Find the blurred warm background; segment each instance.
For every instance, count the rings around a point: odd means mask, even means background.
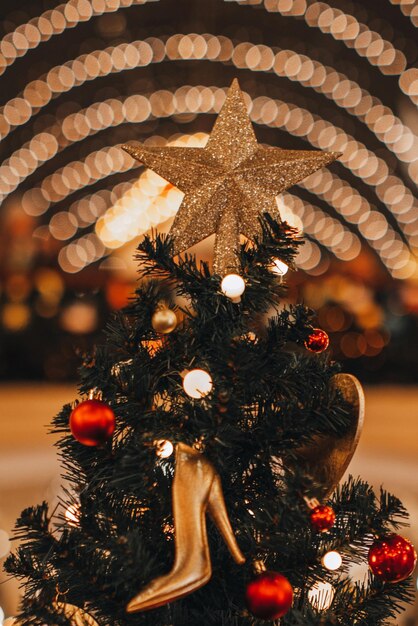
[[[289,301],[302,300],[318,311],[318,323],[331,337],[333,356],[365,383],[367,404],[366,429],[350,471],[398,493],[411,510],[412,528],[405,533],[418,543],[418,203],[414,194],[418,177],[418,38],[418,0],[330,0],[324,3],[311,0],[69,0],[1,0],[0,17],[0,558],[7,554],[13,521],[24,506],[59,495],[60,483],[52,436],[46,436],[46,424],[64,402],[74,399],[79,356],[100,340],[107,317],[125,305],[135,285],[136,269],[132,256],[140,237],[154,227],[167,231],[183,195],[155,174],[138,166],[119,146],[132,139],[157,144],[204,146],[232,78],[238,76],[260,142],[285,148],[337,150],[343,153],[340,161],[310,177],[278,199],[282,218],[303,230],[307,240],[297,260],[298,272],[288,272]],[[17,585],[10,581],[0,586],[0,605],[7,616],[17,610]],[[418,625],[418,609],[412,609],[398,624],[402,626]],[[206,256],[204,244],[197,253]]]

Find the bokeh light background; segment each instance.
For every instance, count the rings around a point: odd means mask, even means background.
[[[268,145],[341,151],[344,156],[330,168],[316,173],[278,199],[282,217],[305,232],[307,241],[298,258],[299,272],[291,277],[290,299],[303,299],[319,310],[319,323],[331,334],[334,355],[371,380],[417,379],[418,358],[411,339],[418,339],[416,316],[418,305],[418,204],[413,192],[418,178],[417,104],[418,100],[417,38],[418,8],[417,0],[377,0],[366,3],[338,0],[328,3],[309,0],[215,0],[209,3],[161,0],[73,0],[60,4],[45,2],[3,2],[0,50],[0,87],[1,313],[0,377],[66,379],[75,373],[74,345],[81,349],[91,344],[109,311],[125,304],[136,274],[131,255],[140,235],[161,224],[166,231],[181,202],[182,193],[153,173],[143,169],[119,148],[122,143],[137,139],[150,144],[204,146],[231,79],[238,76],[260,141]]]
[[[289,301],[302,300],[318,311],[318,325],[330,333],[333,356],[368,384],[411,384],[409,392],[371,392],[399,406],[406,393],[412,413],[418,376],[418,208],[415,189],[418,178],[418,0],[330,0],[324,3],[313,0],[72,0],[62,3],[51,0],[1,0],[0,17],[0,375],[7,411],[11,411],[10,381],[44,381],[73,384],[81,354],[99,340],[108,315],[124,306],[135,286],[136,270],[132,257],[140,236],[156,227],[166,232],[182,200],[181,192],[122,152],[120,145],[137,140],[153,145],[204,146],[232,78],[238,77],[260,143],[286,148],[336,150],[344,155],[328,169],[321,170],[277,198],[282,218],[302,230],[307,240],[297,259],[298,272],[288,272]],[[204,243],[195,252],[206,259],[210,246]],[[62,390],[59,400],[68,393],[69,387],[53,387]]]

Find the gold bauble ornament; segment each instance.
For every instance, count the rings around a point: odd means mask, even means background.
[[[151,322],[153,329],[157,332],[163,334],[169,334],[176,328],[177,324],[177,317],[174,311],[168,308],[163,308],[158,310],[153,314]]]

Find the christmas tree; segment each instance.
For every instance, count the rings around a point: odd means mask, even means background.
[[[275,196],[339,156],[334,153],[264,148],[257,144],[239,88],[234,82],[205,149],[125,147],[135,157],[181,189],[186,194],[169,236],[146,236],[137,249],[141,282],[130,305],[107,324],[106,341],[83,360],[80,387],[81,401],[66,406],[53,421],[52,431],[61,435],[58,445],[66,484],[65,499],[52,511],[46,502],[23,511],[15,529],[21,544],[6,563],[7,572],[24,580],[24,597],[16,624],[186,626],[249,626],[268,622],[288,626],[388,624],[412,596],[411,577],[417,556],[411,544],[396,532],[408,518],[400,500],[382,490],[377,496],[366,482],[352,478],[338,486],[356,448],[363,420],[362,388],[354,377],[341,373],[327,355],[328,336],[316,327],[314,312],[301,305],[285,306],[284,270],[292,266],[302,241],[297,231],[279,220]],[[216,238],[213,268],[187,253],[186,249],[215,232]],[[349,575],[351,565],[369,561],[370,574],[358,582]]]

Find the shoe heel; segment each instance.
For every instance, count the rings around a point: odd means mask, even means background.
[[[245,562],[245,558],[238,545],[232,528],[229,519],[223,495],[222,487],[219,475],[216,473],[211,486],[208,502],[208,512],[223,538],[232,556],[236,563],[241,565]]]

